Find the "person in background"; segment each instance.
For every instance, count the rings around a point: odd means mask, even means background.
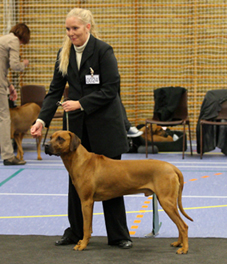
[[[65,21],[66,33],[66,37],[62,47],[58,53],[53,78],[47,95],[45,99],[39,116],[36,122],[31,129],[31,136],[36,137],[41,135],[43,127],[49,125],[57,109],[57,103],[62,97],[66,84],[69,86],[68,95],[68,100],[62,103],[63,110],[68,113],[68,117],[69,131],[74,132],[81,140],[82,145],[89,151],[98,154],[102,154],[113,159],[121,159],[121,154],[128,151],[128,145],[122,110],[120,97],[118,93],[120,83],[120,79],[117,62],[112,47],[99,39],[96,30],[96,26],[91,12],[85,9],[75,8],[68,13]],[[102,202],[103,206],[108,239],[108,245],[116,245],[124,249],[132,248],[132,244],[127,226],[124,200],[122,196],[117,198]],[[70,226],[65,231],[61,239],[55,242],[56,246],[75,244],[83,238],[83,220],[80,200],[69,176],[68,207],[68,217]],[[66,129],[66,114],[63,123],[63,129]]]
[[[19,54],[20,50],[20,45],[29,43],[30,37],[30,30],[27,25],[23,23],[19,23],[14,26],[7,35],[0,37],[0,140],[1,156],[4,165],[23,165],[27,162],[19,160],[15,157],[11,139],[11,124],[9,106],[8,98],[14,102],[17,98],[17,93],[14,87],[7,78],[8,70],[10,68],[14,71],[23,71],[29,65],[29,61],[26,59],[21,62]]]

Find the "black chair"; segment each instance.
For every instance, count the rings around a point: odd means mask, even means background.
[[[20,88],[21,97],[21,105],[23,105],[27,103],[33,102],[37,104],[41,107],[44,99],[46,95],[46,93],[45,86],[39,85],[25,85]]]
[[[184,159],[186,133],[185,130],[186,125],[188,125],[191,155],[193,155],[192,152],[191,134],[190,127],[190,122],[188,116],[187,95],[187,91],[185,88],[177,87],[169,87],[171,88],[166,87],[164,88],[160,88],[155,90],[154,93],[154,99],[155,103],[154,108],[153,118],[149,119],[151,118],[146,119],[146,123],[145,124],[146,128],[145,133],[146,155],[147,158],[148,156],[148,125],[156,124],[163,127],[172,126],[182,125],[183,127],[183,141],[182,158]],[[176,104],[176,105],[174,110],[174,106],[170,106],[169,108],[164,104],[163,103],[163,108],[170,109],[172,108],[171,119],[170,116],[164,115],[164,119],[166,118],[167,120],[160,119],[160,115],[157,112],[157,95],[156,97],[157,92],[161,93],[165,93],[166,91],[169,92],[171,91],[171,96],[173,99],[178,97],[180,102]],[[152,128],[150,129],[151,133],[151,137],[152,153],[156,153],[154,151],[154,145]],[[168,91],[165,89],[169,89],[172,88],[172,89]],[[175,98],[175,92],[177,93]],[[168,97],[167,100],[168,102]]]

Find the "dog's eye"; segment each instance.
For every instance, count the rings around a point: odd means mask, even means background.
[[[59,136],[58,136],[57,140],[61,142],[59,143],[63,143],[65,140],[65,139]]]

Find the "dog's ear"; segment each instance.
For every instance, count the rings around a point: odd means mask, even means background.
[[[75,135],[74,133],[70,132],[71,139],[70,146],[70,151],[72,151],[76,150],[81,143],[81,142],[80,138]]]

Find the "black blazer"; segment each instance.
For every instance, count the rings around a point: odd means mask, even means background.
[[[106,43],[91,36],[84,51],[82,57],[79,72],[76,61],[76,54],[73,44],[71,47],[70,56],[67,74],[64,78],[58,70],[59,65],[58,60],[59,52],[58,54],[55,66],[54,74],[49,91],[44,100],[42,108],[39,117],[48,127],[57,109],[56,103],[62,96],[67,82],[69,86],[69,99],[74,100],[78,100],[85,111],[78,110],[69,112],[69,130],[73,132],[81,139],[83,132],[83,127],[86,126],[92,150],[94,152],[98,154],[103,154],[110,157],[114,157],[128,151],[128,146],[126,132],[124,125],[123,117],[118,90],[120,89],[120,78],[117,63],[112,47]],[[90,74],[90,68],[94,69],[94,75],[99,75],[100,84],[86,84],[85,76]],[[66,127],[64,123],[64,128]]]
[[[215,119],[218,115],[221,109],[221,104],[225,101],[227,100],[227,90],[225,89],[221,89],[217,90],[211,90],[207,92],[202,103],[199,117],[197,123],[196,130],[197,152],[198,153],[200,153],[200,121],[201,119],[210,120],[215,120]],[[227,155],[227,127],[225,126],[220,126],[206,125],[204,126],[203,127],[203,153],[208,152],[214,150],[216,146],[221,149],[222,152],[226,155]]]

